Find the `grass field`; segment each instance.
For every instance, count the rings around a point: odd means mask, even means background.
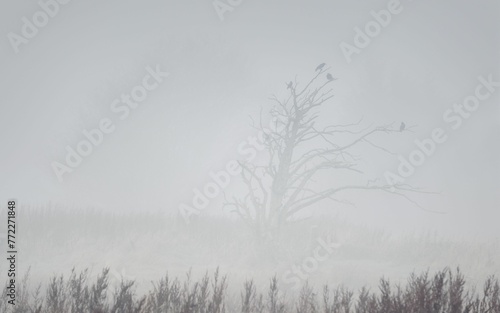
[[[201,218],[188,225],[176,218],[154,213],[128,214],[112,214],[94,210],[52,208],[20,209],[18,213],[19,235],[18,276],[30,272],[25,288],[31,290],[24,301],[34,306],[33,292],[39,286],[45,312],[49,304],[50,292],[66,292],[65,306],[78,301],[87,301],[84,308],[73,312],[89,312],[88,299],[76,300],[69,289],[86,269],[84,288],[90,292],[105,268],[110,269],[107,273],[106,303],[110,311],[114,305],[139,306],[141,298],[146,295],[141,312],[165,312],[155,307],[152,294],[159,293],[160,280],[166,276],[179,278],[178,287],[163,287],[183,290],[176,308],[167,312],[187,312],[183,306],[190,301],[189,292],[195,292],[191,297],[202,298],[192,288],[200,288],[207,279],[213,279],[215,270],[219,269],[219,281],[225,275],[223,299],[227,310],[250,312],[280,312],[269,309],[270,280],[273,276],[287,312],[345,312],[340,309],[327,310],[323,302],[323,289],[326,284],[332,292],[337,290],[337,301],[349,294],[346,289],[353,290],[352,310],[359,301],[365,301],[369,309],[348,312],[463,312],[449,310],[447,300],[441,299],[441,311],[397,311],[379,308],[383,301],[390,301],[395,306],[416,305],[411,294],[419,292],[430,293],[419,301],[437,301],[431,290],[443,274],[448,286],[457,276],[455,269],[459,267],[463,276],[464,290],[461,300],[464,305],[483,297],[481,289],[490,276],[500,274],[500,242],[497,238],[482,242],[474,241],[454,240],[435,234],[419,234],[395,235],[332,218],[320,217],[292,225],[285,229],[281,238],[271,243],[258,242],[243,224],[224,218],[209,217]],[[335,248],[312,266],[307,267],[321,238],[335,241]],[[251,310],[244,311],[241,295],[254,287],[256,291]],[[391,300],[383,300],[386,282],[392,286]],[[376,298],[366,297],[358,292],[365,286]],[[116,288],[125,288],[123,299],[113,293]],[[212,308],[201,309],[201,303],[200,308],[189,312],[220,312]],[[300,275],[294,275],[293,268],[308,268]],[[410,273],[426,273],[430,276],[418,276],[408,280]],[[1,277],[7,278],[3,261],[0,266]],[[493,306],[500,302],[496,293],[490,301]],[[122,281],[134,281],[133,287],[126,288]],[[191,286],[186,288],[186,275],[189,271]],[[262,292],[262,310],[257,307]],[[309,311],[296,308],[310,305]],[[115,312],[134,312],[121,308]],[[399,297],[395,285],[401,285]],[[289,283],[292,275],[297,284]],[[465,291],[472,292],[476,288],[475,297]],[[490,279],[494,287],[498,281]],[[209,297],[213,297],[216,290],[212,290]],[[127,294],[133,290],[135,295]]]

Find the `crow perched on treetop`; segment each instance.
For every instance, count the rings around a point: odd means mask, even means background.
[[[287,85],[287,89],[292,89],[293,84],[291,80]]]
[[[331,81],[335,80],[335,78],[333,78],[333,76],[329,73],[327,74],[327,78],[330,82]]]
[[[326,64],[327,63],[321,63],[321,64],[317,66],[316,71],[319,71],[323,69]]]
[[[402,122],[400,126],[400,132],[402,132],[405,128],[406,126],[404,122]]]

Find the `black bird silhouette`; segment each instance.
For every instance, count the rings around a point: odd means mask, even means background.
[[[330,82],[331,81],[335,80],[335,78],[333,78],[333,76],[329,73],[327,74],[327,78]]]
[[[291,80],[287,85],[287,89],[292,89],[293,84]]]
[[[405,128],[406,126],[404,122],[402,122],[400,126],[400,132],[402,132]]]
[[[317,66],[316,71],[319,71],[323,69],[326,64],[327,63],[321,63],[321,64]]]

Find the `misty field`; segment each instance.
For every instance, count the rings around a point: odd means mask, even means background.
[[[111,291],[109,283],[109,269],[105,267],[94,282],[88,283],[88,271],[77,272],[72,271],[68,278],[54,276],[48,282],[45,293],[40,292],[40,288],[30,291],[28,274],[19,290],[19,299],[14,309],[4,301],[0,301],[1,312],[21,312],[54,313],[77,312],[103,313],[108,312],[132,313],[161,312],[186,313],[209,312],[276,313],[287,312],[310,313],[322,312],[327,313],[420,313],[468,312],[473,313],[500,312],[500,285],[498,280],[492,277],[488,278],[480,292],[464,290],[465,281],[459,270],[452,272],[449,268],[432,275],[427,272],[419,275],[411,274],[406,285],[393,285],[387,280],[381,279],[377,291],[373,292],[364,287],[356,293],[346,287],[340,286],[333,289],[326,284],[319,295],[306,283],[301,289],[299,293],[290,297],[280,289],[278,279],[274,277],[270,279],[268,288],[263,292],[257,289],[252,279],[244,283],[239,298],[227,292],[227,276],[220,276],[218,268],[211,277],[207,274],[197,281],[191,281],[190,274],[182,281],[167,275],[152,283],[152,288],[147,294],[137,295],[134,288],[134,281],[123,281]],[[5,287],[3,295],[7,292]]]
[[[500,312],[498,277],[500,273],[500,241],[451,240],[435,234],[411,234],[395,236],[383,231],[353,224],[335,217],[321,216],[288,225],[280,237],[272,241],[259,241],[242,222],[225,217],[200,217],[186,225],[182,219],[158,213],[113,214],[95,210],[51,206],[44,208],[21,208],[18,212],[19,235],[18,274],[26,279],[18,289],[18,312],[55,312],[223,312],[297,312]],[[332,241],[332,249],[316,257],[315,253],[322,241]],[[0,269],[3,279],[7,278],[3,261]]]

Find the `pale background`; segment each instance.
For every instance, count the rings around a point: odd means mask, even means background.
[[[474,91],[478,76],[492,74],[499,81],[499,28],[500,3],[492,1],[402,1],[403,10],[377,38],[347,65],[339,47],[341,41],[352,43],[355,27],[363,27],[371,18],[368,12],[385,8],[388,1],[245,1],[220,21],[210,1],[73,1],[64,6],[55,18],[15,54],[7,38],[7,32],[20,32],[23,16],[31,17],[38,7],[35,1],[5,1],[0,4],[0,26],[4,35],[0,41],[0,82],[2,98],[0,108],[0,200],[3,208],[10,197],[32,207],[49,203],[119,211],[151,210],[174,214],[180,203],[191,202],[193,188],[201,188],[209,179],[208,172],[222,169],[228,160],[238,157],[237,145],[255,132],[249,126],[249,116],[269,107],[269,95],[285,93],[285,82],[297,76],[299,80],[308,78],[319,63],[327,62],[336,78],[335,98],[321,109],[324,122],[353,122],[364,116],[364,122],[378,124],[405,121],[407,125],[416,125],[415,132],[404,137],[390,137],[387,142],[392,150],[406,156],[414,149],[413,138],[426,138],[434,127],[447,127],[442,120],[442,112]],[[407,181],[413,185],[440,192],[440,196],[415,196],[429,210],[446,211],[445,215],[428,214],[404,200],[377,193],[345,195],[356,203],[354,207],[326,203],[316,209],[336,213],[358,222],[394,231],[433,229],[463,237],[499,237],[500,203],[500,147],[498,139],[500,129],[499,90],[458,130],[450,133],[450,139]],[[112,117],[117,129],[60,184],[50,166],[53,161],[63,162],[66,144],[74,147],[82,138],[81,130],[95,127],[102,117]],[[145,66],[159,64],[171,75],[128,119],[121,121],[108,109],[111,101],[137,84],[145,74]],[[379,176],[386,170],[394,171],[398,163],[396,158],[375,158],[369,162],[371,174]],[[211,214],[226,214],[217,197],[206,210]]]

